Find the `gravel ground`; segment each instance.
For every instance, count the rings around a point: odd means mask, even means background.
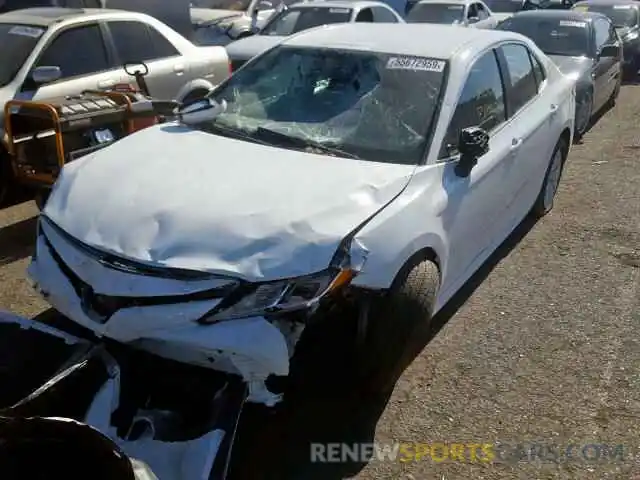
[[[240,429],[233,477],[265,479],[465,479],[640,479],[640,457],[635,454],[640,431],[640,333],[636,327],[640,321],[640,86],[624,86],[617,106],[602,117],[570,155],[554,211],[535,225],[523,224],[435,322],[439,330],[428,343],[429,334],[416,334],[414,349],[418,354],[401,376],[390,399],[349,395],[349,376],[332,374],[340,369],[333,345],[329,345],[322,364],[316,365],[297,394],[279,412],[269,415],[257,409],[247,411]],[[528,442],[565,451],[571,444],[573,456],[557,463],[548,461],[549,453],[512,462],[438,462],[429,453],[419,461],[383,461],[310,464],[310,442],[370,442],[493,444],[495,453]],[[31,292],[24,276],[34,232],[35,207],[30,201],[0,211],[0,308],[32,317],[47,306]],[[590,444],[622,446],[625,459],[599,456],[592,446],[583,459],[582,447]]]

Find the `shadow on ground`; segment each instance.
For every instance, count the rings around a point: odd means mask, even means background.
[[[337,463],[311,463],[311,443],[328,443],[365,444],[373,442],[377,423],[389,399],[371,394],[363,395],[354,388],[353,378],[339,361],[345,357],[339,352],[347,347],[340,345],[335,332],[332,337],[324,340],[325,355],[315,360],[317,364],[306,367],[307,374],[302,388],[294,389],[280,410],[269,412],[258,407],[247,407],[240,422],[230,477],[234,479],[329,480],[349,478],[357,474],[366,464],[353,462]],[[399,354],[399,365],[395,380],[467,300],[501,260],[506,257],[531,229],[536,221],[526,218],[481,268],[434,318],[430,327],[414,333],[412,343],[404,354]]]
[[[35,242],[35,237],[37,217],[35,216],[16,223],[0,228],[0,266],[6,265],[15,261],[20,260],[29,256],[33,253]]]

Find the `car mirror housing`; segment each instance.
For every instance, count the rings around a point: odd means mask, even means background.
[[[472,169],[477,164],[477,160],[489,151],[489,141],[490,137],[487,131],[479,127],[469,127],[462,130],[459,136],[457,148],[460,154],[460,158],[455,168],[456,175],[463,177],[467,177]]]

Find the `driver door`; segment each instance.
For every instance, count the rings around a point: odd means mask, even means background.
[[[34,64],[33,68],[41,66],[59,66],[62,76],[59,80],[45,85],[37,86],[31,80],[30,74],[25,82],[19,96],[22,100],[32,98],[36,100],[78,94],[85,90],[106,89],[119,80],[119,69],[114,67],[106,46],[100,26],[95,23],[65,29],[57,34],[45,47]]]
[[[448,288],[466,275],[470,268],[474,267],[478,260],[491,246],[497,230],[501,228],[509,203],[509,158],[512,154],[513,125],[507,117],[506,97],[496,53],[492,48],[473,62],[440,148],[439,160],[443,165],[442,181],[447,200],[441,215],[442,225],[450,245],[450,253],[445,272]],[[481,127],[490,134],[489,152],[479,158],[468,177],[460,177],[454,172],[459,157],[457,146],[460,130],[470,127]]]

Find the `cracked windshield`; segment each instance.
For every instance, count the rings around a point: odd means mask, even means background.
[[[333,154],[337,156],[400,164],[418,164],[424,156],[444,81],[446,64],[444,60],[366,52],[284,47],[278,47],[240,70],[211,98],[226,107],[213,121],[204,122],[199,128],[216,133],[291,149]]]

